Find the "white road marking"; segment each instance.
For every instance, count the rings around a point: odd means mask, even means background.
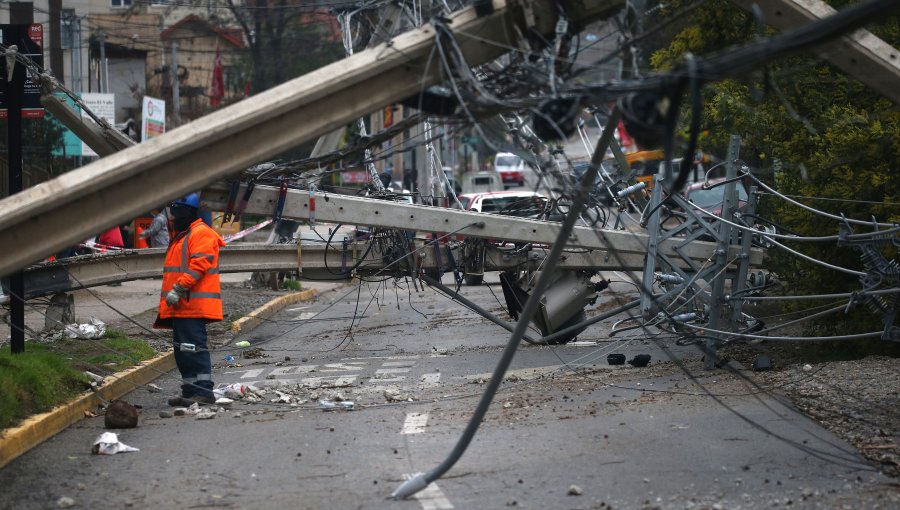
[[[310,377],[299,379],[295,378],[279,379],[268,379],[242,382],[249,386],[263,387],[275,381],[280,385],[292,385],[299,384],[316,388],[345,387],[354,385],[358,377],[357,375],[347,375],[343,376],[332,376]]]
[[[343,363],[338,363],[324,364],[320,370],[322,372],[350,371],[361,370],[367,363],[363,361],[357,361],[353,362]]]
[[[319,312],[301,312],[297,317],[296,315],[295,320],[306,320],[314,317],[319,314],[317,313]]]
[[[387,361],[382,364],[382,366],[387,367],[411,367],[415,365],[415,361]]]
[[[285,375],[305,373],[311,372],[317,368],[317,365],[300,365],[296,366],[277,367],[270,372],[270,375],[276,376]]]
[[[428,419],[428,413],[411,412],[407,414],[401,433],[402,434],[416,434],[423,433]]]
[[[429,373],[421,376],[419,386],[421,388],[429,388],[437,386],[439,383],[441,375],[440,373]]]
[[[302,306],[300,307],[296,307],[287,309],[286,311],[289,312],[294,312],[304,310],[310,307],[306,306]]]
[[[252,369],[254,370],[249,370],[245,371],[244,375],[241,376],[242,379],[246,379],[258,377],[263,373],[265,369]]]
[[[453,506],[435,483],[430,483],[427,487],[414,495],[413,498],[419,501],[422,506],[423,510],[450,510],[454,508]],[[404,478],[411,479],[414,475],[406,474]]]
[[[375,373],[376,375],[387,374],[393,374],[408,373],[411,369],[407,367],[408,368],[384,368],[376,370]]]

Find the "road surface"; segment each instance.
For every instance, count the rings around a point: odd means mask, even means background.
[[[444,297],[390,280],[328,291],[318,302],[288,307],[267,324],[233,341],[248,340],[265,356],[249,359],[233,348],[215,353],[214,381],[272,387],[261,402],[240,401],[208,421],[186,416],[162,418],[167,396],[178,392],[177,372],[156,380],[163,393],[139,389],[124,398],[143,407],[139,428],[117,431],[121,441],[141,451],[107,456],[90,455],[92,441],[104,431],[102,417],[83,420],[0,470],[0,509],[55,508],[61,497],[71,498],[79,508],[297,508],[421,509],[536,508],[837,508],[884,507],[890,481],[876,472],[850,446],[816,425],[772,392],[754,386],[752,373],[703,372],[697,352],[642,336],[608,338],[612,319],[588,330],[572,346],[523,346],[469,450],[447,475],[407,502],[387,499],[408,475],[435,467],[457,442],[509,334]],[[467,295],[495,313],[502,313],[496,275],[488,275],[488,285],[463,288]],[[605,355],[612,353],[652,355],[648,368],[609,367]],[[353,400],[356,410],[327,412],[316,408],[318,399]],[[596,303],[600,309],[629,298],[625,285],[612,286],[623,294],[608,294]],[[228,366],[222,358],[236,354],[238,366]]]

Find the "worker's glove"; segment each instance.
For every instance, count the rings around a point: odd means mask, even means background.
[[[172,288],[166,295],[165,300],[168,306],[175,308],[177,308],[179,304],[179,300],[187,295],[188,290],[176,284]]]

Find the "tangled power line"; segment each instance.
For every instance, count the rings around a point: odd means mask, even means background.
[[[405,198],[381,185],[373,163],[392,157],[397,150],[428,149],[426,192],[416,195],[424,204],[455,197],[433,145],[437,141],[472,129],[490,146],[504,146],[510,138],[514,149],[532,163],[539,178],[534,189],[551,197],[540,217],[561,219],[558,239],[548,250],[534,246],[514,246],[514,251],[542,251],[542,272],[521,270],[519,277],[532,282],[530,297],[519,304],[518,319],[502,357],[461,440],[442,464],[402,485],[393,496],[405,499],[446,473],[467,448],[500,385],[549,280],[558,258],[569,251],[564,242],[574,225],[596,226],[595,235],[602,239],[606,219],[600,222],[588,212],[602,209],[593,195],[595,182],[601,182],[623,216],[640,213],[638,223],[656,230],[650,235],[697,240],[711,235],[726,252],[687,272],[667,262],[666,271],[652,271],[630,281],[642,294],[641,314],[633,313],[631,303],[621,303],[615,314],[625,314],[636,330],[665,348],[668,341],[697,345],[711,359],[717,346],[740,340],[855,340],[872,337],[896,341],[900,336],[895,321],[900,291],[900,265],[884,256],[884,249],[900,246],[897,223],[842,217],[798,201],[762,181],[736,156],[722,162],[734,171],[723,183],[704,182],[703,189],[726,188],[723,195],[735,197],[737,181],[748,181],[772,197],[834,222],[835,234],[814,237],[800,236],[778,228],[763,231],[754,221],[754,214],[736,210],[737,198],[730,198],[733,208],[716,214],[684,199],[682,193],[696,165],[702,84],[747,72],[776,57],[829,40],[872,19],[893,2],[876,0],[858,5],[822,22],[704,59],[689,56],[682,67],[665,74],[600,83],[582,83],[575,65],[580,50],[575,25],[561,9],[554,40],[531,38],[498,61],[473,68],[466,61],[457,36],[443,19],[452,7],[445,1],[431,14],[414,2],[403,2],[401,12],[407,26],[418,26],[430,15],[435,31],[434,67],[443,70],[444,84],[423,91],[416,99],[419,112],[385,131],[368,135],[363,121],[359,123],[360,138],[335,151],[301,160],[257,165],[237,179],[258,184],[314,191],[321,179],[345,169],[344,163],[366,167],[371,177],[370,197],[393,201]],[[776,247],[817,266],[858,277],[860,289],[842,295],[764,296],[770,282],[747,286],[743,277],[731,277],[738,286],[733,295],[723,295],[725,275],[752,248]],[[412,262],[409,236],[399,230],[374,230],[357,260],[351,257],[335,276],[351,274],[371,250],[392,255],[383,269],[353,290],[359,296],[363,285],[382,285],[385,279],[404,280],[408,289],[423,281],[439,289],[441,283]],[[651,196],[634,187],[626,164],[602,165],[620,115],[639,139],[663,147],[664,158]],[[712,302],[741,303],[769,299],[846,299],[827,309],[810,308],[799,318],[768,328],[738,307],[730,308],[732,331],[718,326],[725,309],[710,310]],[[770,332],[862,305],[883,319],[878,331],[823,337],[771,336]],[[366,44],[366,34],[378,42],[376,18],[362,16],[363,11],[379,11],[387,2],[370,2],[341,12],[345,49],[351,55],[355,44]],[[859,252],[860,268],[845,268],[803,253],[789,243],[834,243]],[[552,140],[564,139],[574,132],[583,138],[591,160],[580,179],[570,158]],[[676,169],[676,125],[684,99],[690,102],[692,122],[680,165]],[[456,244],[447,251],[463,263],[449,263],[458,286],[440,290],[464,303],[458,271],[467,262],[464,244]],[[640,34],[622,34],[623,45],[592,65],[623,56],[634,42],[658,29],[653,27]],[[384,142],[420,123],[428,126],[399,148],[383,149]],[[668,232],[651,218],[678,208],[683,221]],[[585,117],[605,127],[594,146],[579,121]],[[585,318],[564,328],[576,335],[598,320]],[[729,257],[728,248],[740,238],[744,253]],[[341,347],[358,318],[355,314]],[[674,355],[670,358],[693,377]],[[752,192],[746,201],[754,202],[759,194]],[[622,260],[614,246],[610,256]],[[436,237],[421,250],[434,247]],[[358,41],[352,37],[356,22]],[[701,385],[707,396],[716,396]]]

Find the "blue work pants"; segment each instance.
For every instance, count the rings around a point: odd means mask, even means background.
[[[182,397],[189,398],[195,396],[213,396],[213,382],[211,376],[211,358],[207,348],[207,340],[206,319],[196,318],[172,318],[174,353],[176,364],[182,377]]]

